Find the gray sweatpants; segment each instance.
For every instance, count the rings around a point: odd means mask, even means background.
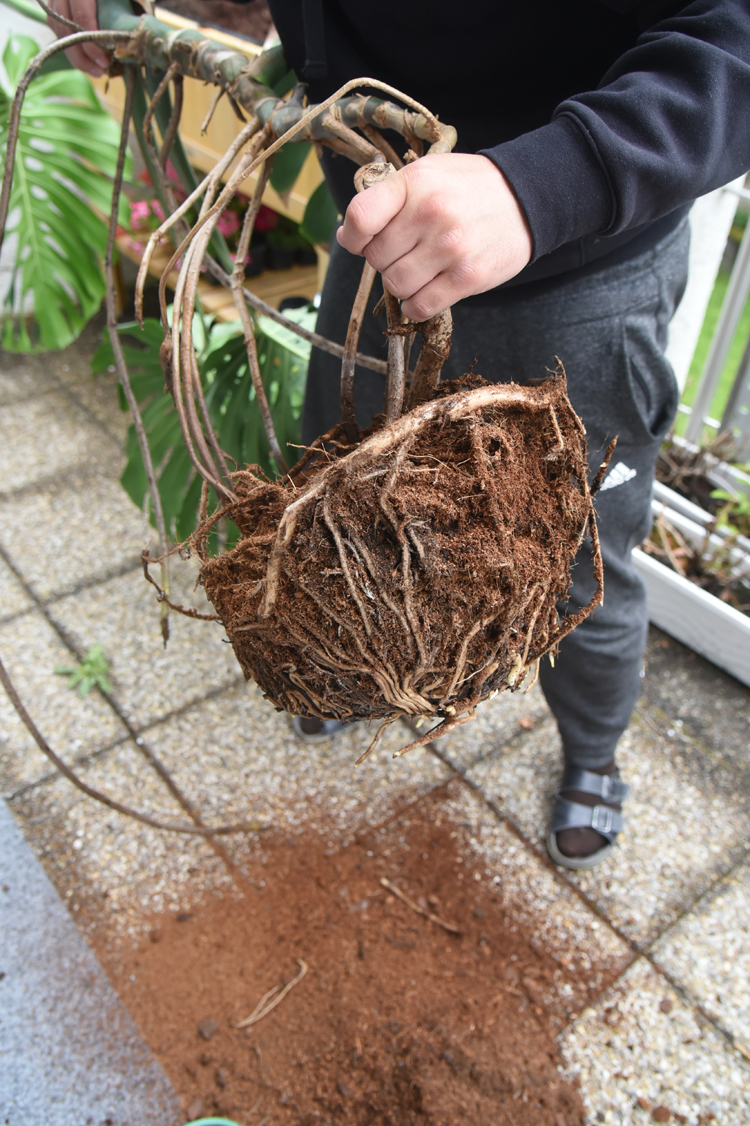
[[[543,660],[540,683],[559,726],[567,761],[588,768],[607,764],[628,722],[638,694],[647,623],[645,588],[631,561],[631,550],[648,535],[654,466],[660,442],[671,423],[679,400],[674,375],[664,353],[669,325],[686,285],[689,232],[687,220],[660,243],[639,256],[617,265],[596,264],[555,278],[502,290],[499,302],[474,297],[453,307],[453,345],[443,378],[456,378],[475,360],[475,370],[493,382],[537,380],[559,355],[566,369],[570,399],[586,426],[591,473],[596,471],[610,438],[618,434],[618,445],[596,505],[606,574],[604,603],[562,643],[555,667]],[[363,261],[334,245],[318,322],[319,331],[342,344]],[[340,362],[313,348],[303,415],[303,441],[308,443],[338,421]],[[358,366],[355,377],[355,405],[361,426],[383,409],[384,377]],[[588,541],[575,561],[569,613],[588,602],[595,588]],[[359,346],[362,352],[385,358],[384,318],[366,317]],[[382,291],[376,282],[370,309]]]

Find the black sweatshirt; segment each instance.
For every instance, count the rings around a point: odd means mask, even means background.
[[[526,216],[533,236],[533,261],[514,282],[552,275],[608,254],[620,259],[642,251],[677,225],[692,200],[740,175],[750,167],[750,0],[463,0],[268,0],[289,63],[309,84],[310,100],[320,102],[348,79],[365,75],[380,78],[417,98],[458,130],[458,151],[484,153],[504,172]],[[326,158],[329,178],[342,211],[352,194],[350,162]]]

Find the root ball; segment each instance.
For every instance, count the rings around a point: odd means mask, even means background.
[[[588,482],[584,431],[567,398],[563,372],[536,387],[486,383],[477,376],[439,385],[438,397],[368,435],[354,447],[342,446],[332,431],[324,453],[276,483],[263,480],[249,468],[233,476],[239,501],[223,511],[240,527],[242,538],[234,550],[210,559],[198,537],[204,587],[224,625],[246,677],[254,679],[276,706],[299,715],[345,720],[445,716],[444,729],[470,717],[476,704],[498,690],[518,689],[531,666],[600,601],[600,592],[587,609],[561,621],[556,605],[569,591],[571,562],[588,530],[596,534]]]

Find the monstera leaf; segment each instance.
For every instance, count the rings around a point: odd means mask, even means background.
[[[103,265],[107,236],[105,221],[111,206],[111,179],[115,172],[120,128],[101,107],[86,76],[71,69],[58,69],[35,78],[28,89],[21,120],[3,258],[11,269],[11,284],[6,296],[2,343],[7,350],[38,351],[61,348],[73,341],[100,306],[105,292]],[[30,60],[38,53],[38,45],[25,35],[10,36],[2,57],[4,73],[0,73],[0,147],[4,153],[14,92]],[[120,221],[128,221],[124,203]],[[31,333],[25,318],[31,320]]]
[[[118,326],[133,390],[140,407],[154,465],[167,528],[176,540],[185,540],[195,528],[202,480],[195,472],[184,443],[172,397],[166,390],[158,352],[164,334],[157,320],[146,320],[142,331],[134,322]],[[221,325],[196,312],[192,326],[208,409],[221,445],[237,465],[259,464],[270,477],[276,475],[256,400],[243,336],[236,322]],[[290,464],[297,461],[301,413],[311,346],[290,330],[264,317],[257,317],[256,336],[260,368],[279,442]],[[133,425],[127,439],[127,464],[120,481],[133,501],[142,508],[147,504],[147,479]],[[93,370],[99,374],[112,367],[114,358],[107,339],[92,359]],[[287,311],[287,316],[309,329],[314,329],[317,311],[307,308]],[[237,531],[231,527],[227,533],[227,545],[233,542]],[[120,404],[127,410],[124,395]]]

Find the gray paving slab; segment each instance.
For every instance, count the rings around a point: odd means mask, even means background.
[[[734,1035],[750,1061],[750,863],[745,862],[727,876],[655,944],[652,953],[655,960],[698,999],[703,1009]]]
[[[103,374],[71,384],[68,389],[70,395],[99,422],[116,441],[124,448],[131,417],[129,412],[121,410],[118,392],[118,380],[115,374],[108,372]]]
[[[159,610],[153,587],[146,582],[141,571],[133,571],[54,602],[49,608],[49,613],[81,647],[96,641],[102,644],[111,662],[113,695],[132,723],[138,727],[156,722],[177,709],[183,708],[213,691],[238,681],[243,676],[220,624],[185,618],[174,613],[170,616],[171,632],[168,647],[164,648],[161,635]],[[171,599],[210,613],[212,609],[201,589],[193,589],[198,574],[193,562],[183,565],[177,557],[173,557]]]
[[[682,742],[698,742],[709,752],[738,771],[740,783],[750,793],[750,689],[662,632],[652,627],[649,634],[643,697],[639,705],[648,711],[664,735],[678,745]]]
[[[67,686],[67,677],[54,672],[57,665],[75,665],[78,661],[62,642],[42,613],[35,609],[0,626],[0,654],[30,714],[56,753],[67,761],[72,762],[126,737],[127,731],[97,688],[84,698]],[[54,769],[38,748],[17,715],[4,691],[0,690],[0,782],[1,792],[8,795],[40,779]],[[86,651],[99,639],[93,631],[82,639],[82,651]]]
[[[37,597],[44,600],[68,593],[82,584],[106,577],[127,566],[140,569],[140,553],[154,534],[143,513],[133,504],[116,478],[103,477],[97,468],[87,472],[75,472],[41,491],[30,494],[24,491],[0,501],[0,544],[16,570]]]
[[[330,740],[314,745],[304,744],[293,732],[287,715],[277,712],[255,685],[242,683],[147,731],[146,738],[176,781],[192,795],[209,820],[253,820],[267,827],[286,832],[319,826],[321,832],[340,839],[359,830],[363,824],[377,824],[393,814],[400,806],[444,782],[452,772],[428,750],[419,749],[395,761],[391,755],[410,740],[410,732],[398,721],[388,728],[376,750],[357,768],[355,762],[368,746],[377,729],[358,723]]]
[[[29,596],[10,568],[4,560],[0,559],[0,623],[24,611],[31,609],[34,605],[33,601]]]
[[[0,800],[0,923],[2,927],[0,998],[0,1120],[11,1126],[166,1126],[182,1121],[178,1099],[166,1076],[142,1040],[136,1028],[14,822],[5,804]]]
[[[214,890],[232,887],[226,868],[202,837],[165,832],[137,822],[100,804],[58,775],[34,789],[21,792],[9,804],[14,816],[72,913],[86,931],[105,921],[107,934],[139,935],[153,913],[186,908]],[[79,765],[77,772],[84,782],[124,804],[164,822],[191,824],[187,816],[133,741],[128,741],[90,762]]]
[[[750,813],[733,772],[695,746],[678,746],[658,738],[649,726],[633,722],[623,738],[617,755],[624,777],[633,789],[626,808],[627,825],[611,857],[591,871],[567,874],[628,937],[641,944],[650,942],[743,853],[750,834]],[[521,744],[470,767],[468,774],[487,797],[499,803],[533,841],[542,848],[554,793],[561,775],[560,742],[552,719],[530,732]]]
[[[102,475],[118,476],[120,458],[113,442],[89,416],[62,391],[52,390],[46,394],[0,407],[0,432],[3,436],[0,452],[0,492],[4,494],[51,480],[72,470],[95,465]],[[92,511],[90,519],[96,518]]]
[[[618,980],[596,1005],[586,1009],[560,1039],[569,1079],[579,1082],[591,1126],[650,1126],[655,1121],[685,1122],[688,1126],[742,1126],[750,1120],[750,1065],[716,1030],[679,997],[645,960],[640,959]],[[652,1117],[658,1106],[670,1111],[669,1117]]]
[[[523,740],[526,731],[531,730],[551,715],[538,683],[527,692],[522,689],[516,692],[505,691],[477,706],[475,719],[459,728],[445,740],[442,749],[455,767],[461,770],[489,756],[502,752],[503,748]]]

